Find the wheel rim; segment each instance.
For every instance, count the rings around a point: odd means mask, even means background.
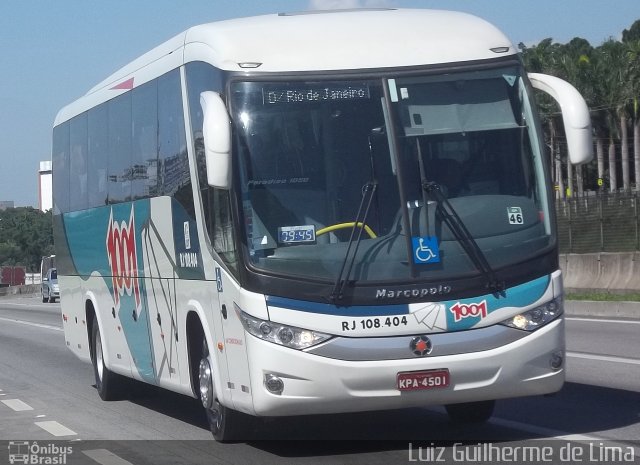
[[[216,401],[214,406],[209,409],[210,422],[213,428],[214,434],[218,434],[222,427],[224,413],[220,404]]]
[[[103,356],[101,341],[100,333],[99,330],[96,334],[95,350],[96,364],[96,368],[99,380],[102,382],[104,369]]]
[[[204,358],[200,360],[199,371],[199,382],[200,398],[203,405],[206,409],[211,409],[213,406],[213,394],[212,373],[210,365],[208,358]]]

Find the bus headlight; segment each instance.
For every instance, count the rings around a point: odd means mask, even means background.
[[[332,336],[328,334],[264,320],[251,316],[236,307],[236,310],[245,330],[254,336],[266,341],[295,349],[302,350],[330,339]]]
[[[501,322],[503,325],[527,331],[533,331],[543,326],[552,321],[557,317],[563,313],[563,304],[562,297],[561,297],[548,302],[547,303],[517,315]]]

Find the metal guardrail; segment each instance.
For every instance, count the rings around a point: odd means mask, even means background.
[[[556,211],[558,223],[558,231],[561,253],[631,252],[640,251],[640,192],[628,193],[595,193],[591,195],[556,200]]]
[[[0,297],[10,295],[22,295],[20,294],[31,295],[36,294],[40,292],[40,284],[26,284],[28,285],[13,286],[0,288]]]

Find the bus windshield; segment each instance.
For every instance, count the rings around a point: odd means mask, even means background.
[[[335,280],[344,264],[350,247],[356,249],[348,279],[360,282],[418,279],[441,279],[482,273],[464,243],[471,239],[492,269],[521,263],[554,244],[539,133],[530,103],[530,92],[520,68],[514,66],[486,70],[366,80],[245,82],[232,83],[232,112],[235,125],[240,180],[239,197],[244,228],[246,256],[252,267],[273,274]],[[464,239],[448,219],[452,210],[468,232]]]

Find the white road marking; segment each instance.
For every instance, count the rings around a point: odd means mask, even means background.
[[[86,450],[82,452],[89,457],[102,465],[132,465],[131,462],[125,460],[113,453],[106,449],[98,449],[94,450]]]
[[[56,421],[45,421],[41,422],[35,422],[35,424],[46,431],[55,436],[64,436],[77,435],[77,433],[61,424]]]
[[[544,437],[544,438],[563,439],[571,441],[601,441],[604,439],[598,437],[578,434],[572,434],[548,428],[533,425],[494,417],[489,420],[489,423],[506,428],[514,429],[538,435]]]
[[[496,417],[492,417],[488,421],[489,424],[536,435],[541,437],[534,440],[545,440],[550,439],[559,440],[563,440],[571,442],[587,442],[592,443],[597,442],[596,447],[601,443],[607,446],[618,445],[623,448],[630,447],[634,449],[635,456],[640,457],[640,447],[630,441],[626,442],[621,440],[582,434],[575,434],[550,428],[515,421]],[[447,416],[440,408],[426,408],[435,413]]]
[[[640,365],[640,359],[629,358],[614,356],[601,355],[585,353],[573,352],[568,352],[565,354],[569,357],[600,361],[629,364]]]
[[[33,408],[24,402],[18,399],[10,399],[0,401],[10,408],[15,411],[22,411],[33,410]]]
[[[627,324],[631,324],[640,325],[640,321],[636,320],[626,320],[610,319],[592,318],[570,317],[565,317],[565,320],[574,321],[594,322],[599,323],[610,323]]]
[[[623,448],[623,450],[627,447],[633,447],[635,456],[640,456],[640,448],[632,444],[622,442],[618,440],[581,434],[573,434],[557,430],[504,419],[494,417],[489,420],[489,423],[506,428],[519,430],[541,436],[540,440],[551,439],[563,440],[571,442],[593,442],[605,444],[607,447],[617,445]]]
[[[29,326],[37,327],[54,330],[59,331],[64,331],[62,327],[32,322],[14,319],[0,317],[0,321],[4,321],[14,323],[21,324]]]
[[[24,306],[31,307],[34,305],[38,305],[40,304],[36,302],[32,303],[23,303],[13,302],[9,302],[7,303],[13,306]]]

